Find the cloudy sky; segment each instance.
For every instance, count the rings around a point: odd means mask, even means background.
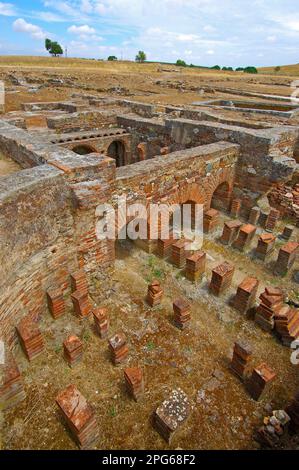
[[[189,63],[211,66],[218,64],[223,66],[278,65],[299,63],[299,15],[298,0],[64,0],[13,0],[6,2],[0,2],[0,54],[47,55],[44,46],[44,39],[48,37],[61,43],[63,47],[67,46],[69,56],[78,57],[105,58],[112,54],[125,59],[134,59],[136,52],[141,49],[147,53],[148,60],[156,60],[173,62],[180,58]]]

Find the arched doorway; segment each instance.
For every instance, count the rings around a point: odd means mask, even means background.
[[[229,184],[227,182],[223,182],[216,188],[213,194],[211,201],[211,208],[223,211],[228,211],[229,209],[230,201],[230,197],[231,193]]]
[[[125,165],[125,153],[126,153],[124,144],[120,141],[113,141],[109,146],[107,150],[107,155],[110,157],[115,159],[116,163],[116,167],[120,167]]]
[[[72,148],[72,151],[79,155],[86,155],[92,153],[96,152],[95,151],[93,148],[87,145],[81,144],[78,145]]]

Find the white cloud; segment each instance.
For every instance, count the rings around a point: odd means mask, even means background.
[[[275,35],[271,35],[266,38],[268,42],[276,42],[277,38]]]
[[[7,16],[15,16],[16,14],[15,8],[13,4],[9,3],[6,3],[0,2],[0,15]]]
[[[209,55],[214,55],[215,53],[215,51],[213,50],[209,50],[205,53]]]
[[[96,32],[97,31],[93,28],[87,25],[78,26],[74,25],[72,25],[72,26],[68,28],[68,32],[74,34],[85,34],[83,35],[95,34]]]
[[[14,20],[13,27],[14,31],[19,32],[26,33],[30,35],[33,39],[41,40],[46,38],[47,34],[39,26],[26,22],[24,19],[20,18],[15,21]]]

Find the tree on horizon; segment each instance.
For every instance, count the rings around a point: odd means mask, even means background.
[[[139,51],[135,58],[135,61],[141,63],[145,62],[146,60],[146,55],[144,51]]]
[[[63,55],[63,50],[59,43],[55,41],[54,42],[52,41],[48,38],[46,38],[45,41],[45,47],[48,52],[54,57],[56,57],[62,55]]]

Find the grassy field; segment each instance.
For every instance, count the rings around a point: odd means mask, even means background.
[[[106,72],[114,72],[126,73],[126,72],[151,74],[156,72],[167,71],[172,71],[178,74],[190,75],[207,74],[218,76],[243,75],[242,73],[213,70],[208,68],[192,67],[177,67],[176,65],[150,62],[141,64],[130,61],[105,61],[89,59],[69,58],[60,57],[60,58],[36,56],[0,56],[0,68],[30,68],[55,69],[84,70],[88,69],[90,70]]]
[[[275,71],[276,66],[270,67],[259,68],[259,73],[263,73],[264,74],[282,76],[280,75],[287,76],[299,76],[299,64],[295,64],[293,65],[288,65],[280,66],[280,70],[279,71]]]

